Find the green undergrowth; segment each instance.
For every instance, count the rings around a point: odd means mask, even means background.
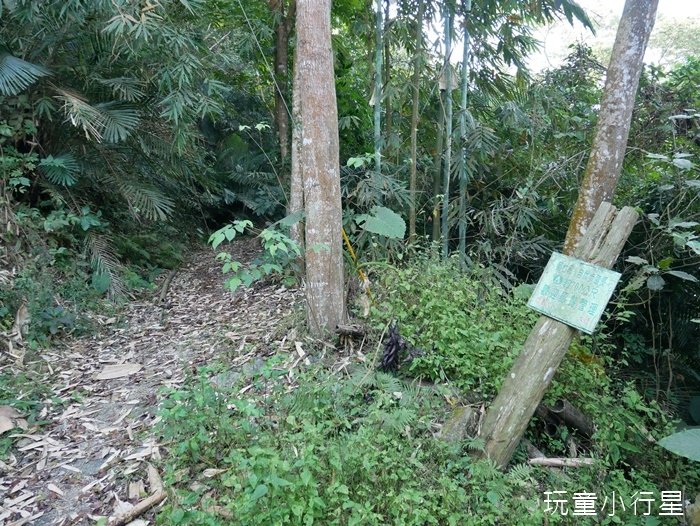
[[[622,495],[628,504],[636,491],[653,491],[658,500],[661,491],[697,488],[697,477],[684,462],[653,446],[631,452],[646,440],[640,432],[626,428],[630,421],[646,421],[645,407],[632,400],[602,408],[615,423],[614,429],[601,432],[600,441],[589,454],[599,461],[593,466],[562,471],[527,466],[520,451],[510,469],[503,474],[487,460],[478,460],[479,440],[468,440],[454,447],[435,437],[437,426],[450,413],[443,387],[427,387],[363,367],[342,377],[318,364],[296,374],[298,388],[291,390],[284,376],[288,372],[269,361],[248,376],[243,375],[228,388],[215,387],[208,369],[191,378],[182,389],[170,392],[162,405],[159,432],[168,452],[163,472],[172,497],[158,516],[159,525],[313,525],[499,525],[584,524],[580,518],[559,516],[546,511],[544,491],[595,492],[602,496]],[[632,516],[602,517],[597,524],[678,524]],[[617,463],[607,453],[616,442],[626,444]],[[253,386],[240,395],[243,386]]]
[[[39,367],[43,370],[30,369],[20,372],[5,370],[0,372],[0,406],[10,406],[24,419],[30,427],[43,425],[45,421],[41,411],[47,407],[54,411],[60,410],[68,404],[78,396],[74,395],[64,398],[56,395],[46,381],[46,365]],[[25,433],[22,429],[18,427],[0,435],[0,460],[7,461],[10,454],[14,452],[13,448],[18,438],[13,435],[17,433]]]
[[[23,336],[26,344],[31,349],[45,348],[57,339],[69,335],[85,334],[95,330],[90,314],[114,315],[114,307],[129,297],[155,287],[155,279],[164,269],[175,268],[182,263],[185,246],[174,234],[177,230],[166,225],[143,227],[116,233],[100,213],[93,213],[85,206],[79,215],[64,208],[50,210],[38,207],[17,206],[13,215],[19,235],[8,234],[7,258],[13,262],[13,272],[0,277],[0,331],[10,331],[20,310],[24,306],[28,315]]]
[[[659,407],[642,399],[632,385],[617,382],[606,374],[606,357],[592,352],[590,340],[578,341],[561,367],[546,401],[567,398],[592,417],[598,430],[592,439],[583,439],[564,427],[554,436],[544,433],[535,418],[526,437],[547,456],[571,456],[572,439],[578,455],[596,459],[592,466],[561,470],[528,466],[524,447],[519,448],[508,470],[501,472],[479,455],[484,444],[473,438],[452,446],[436,436],[453,409],[455,390],[473,402],[490,401],[534,321],[522,301],[482,283],[490,282],[483,275],[461,275],[452,264],[424,260],[402,269],[385,270],[383,281],[375,280],[373,322],[378,326],[396,318],[406,339],[429,352],[390,375],[367,365],[342,374],[320,362],[294,371],[295,387],[290,387],[281,355],[271,357],[259,366],[230,376],[234,383],[224,388],[210,367],[192,375],[181,389],[169,392],[162,405],[159,433],[167,451],[164,469],[172,497],[157,517],[160,525],[453,525],[516,525],[569,524],[638,525],[681,524],[677,518],[657,516],[661,491],[683,491],[692,500],[700,487],[700,476],[690,462],[672,455],[653,443],[673,429],[673,423]],[[545,504],[546,492],[563,491],[572,509],[574,493],[591,492],[597,495],[598,519],[551,513]],[[651,491],[658,506],[648,518],[631,512],[635,494]],[[617,514],[609,516],[610,499],[617,499]],[[627,511],[620,511],[620,497]],[[608,509],[600,510],[606,498]],[[228,368],[223,362],[215,370]]]

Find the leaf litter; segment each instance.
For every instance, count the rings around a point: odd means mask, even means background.
[[[66,340],[43,352],[36,360],[20,363],[13,357],[0,354],[0,370],[41,372],[40,382],[50,386],[51,396],[44,400],[37,419],[42,424],[29,426],[22,413],[9,406],[0,406],[0,429],[16,439],[16,446],[5,461],[0,461],[0,524],[50,526],[93,524],[103,516],[111,524],[121,524],[124,519],[136,526],[152,523],[154,512],[166,496],[157,468],[162,448],[152,430],[158,420],[157,409],[162,388],[181,386],[188,371],[226,356],[234,368],[278,352],[288,352],[291,364],[304,357],[301,345],[284,332],[284,321],[300,304],[303,292],[268,282],[232,293],[223,288],[224,277],[210,249],[192,253],[188,264],[175,274],[162,307],[152,298],[141,298],[125,305],[118,317],[98,317],[98,333]],[[230,247],[233,257],[248,262],[260,251],[256,240],[239,240]],[[216,476],[219,470],[211,469],[204,476]],[[138,510],[154,503],[150,512]],[[140,516],[130,517],[137,510]]]

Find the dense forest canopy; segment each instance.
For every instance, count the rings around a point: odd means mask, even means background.
[[[102,317],[123,321],[121,308],[154,294],[165,322],[170,282],[191,266],[223,271],[226,285],[216,284],[244,320],[260,290],[306,291],[306,315],[279,321],[279,350],[290,344],[295,363],[290,367],[267,346],[221,395],[210,375],[232,367],[227,352],[212,358],[176,392],[162,395],[159,436],[169,444],[166,485],[173,490],[157,521],[167,524],[305,524],[542,524],[548,514],[533,504],[538,487],[593,490],[599,485],[618,492],[684,490],[690,502],[699,491],[697,439],[674,449],[692,460],[665,451],[657,441],[700,424],[700,64],[697,21],[673,29],[663,22],[649,44],[667,50],[659,63],[642,67],[619,178],[609,197],[617,207],[632,206],[640,216],[613,268],[623,276],[594,334],[575,339],[542,405],[572,402],[591,422],[588,435],[539,409],[506,474],[479,458],[484,440],[462,436],[458,444],[434,442],[437,427],[446,427],[455,406],[487,406],[499,390],[537,317],[524,306],[553,251],[562,252],[599,126],[605,119],[606,74],[613,46],[572,44],[560,66],[536,72],[527,65],[540,46],[536,32],[557,22],[595,30],[590,16],[574,0],[339,0],[314,4],[304,0],[0,0],[0,354],[0,406],[25,413],[31,426],[45,426],[50,364],[40,375],[28,365],[99,332]],[[532,471],[530,446],[546,457],[583,457],[597,460],[565,472]],[[0,428],[0,467],[18,452],[12,425]],[[359,353],[344,333],[338,343],[330,333],[339,322],[362,325]],[[185,478],[215,467],[226,474],[192,489]],[[274,384],[281,366],[295,388]],[[204,268],[192,263],[209,241]]]

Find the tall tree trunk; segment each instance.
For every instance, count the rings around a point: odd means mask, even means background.
[[[613,196],[622,166],[644,53],[654,23],[658,0],[627,0],[620,22],[608,72],[600,110],[598,126],[587,168],[565,243],[565,252],[583,260],[608,268],[614,263],[637,219],[637,213],[627,206],[617,216],[615,208],[606,201]],[[505,466],[510,458],[576,334],[576,329],[543,315],[530,335],[498,394],[488,410],[481,429],[486,454],[499,466]]]
[[[290,29],[294,11],[294,1],[291,2],[289,8],[285,10],[285,0],[269,0],[269,6],[275,20],[275,50],[274,54],[275,92],[275,129],[279,139],[280,162],[283,165],[289,153],[289,109],[286,102],[288,91],[288,54]]]
[[[303,183],[303,197],[306,213],[304,234],[305,242],[307,316],[311,333],[319,337],[333,331],[345,319],[345,305],[341,224],[342,220],[340,189],[338,123],[331,37],[330,0],[297,0],[296,27],[297,40],[294,82],[295,104],[298,108],[298,120],[294,125],[300,127],[294,138],[298,167]]]
[[[460,265],[464,267],[466,263],[466,238],[467,222],[466,217],[467,195],[467,189],[469,174],[467,169],[466,134],[466,119],[468,99],[469,59],[469,51],[470,41],[467,23],[467,18],[471,9],[471,0],[464,0],[463,4],[464,8],[464,34],[462,66],[461,91],[460,130],[461,153],[459,179],[459,249]]]
[[[381,174],[381,118],[382,96],[382,29],[382,0],[375,0],[375,7],[376,11],[375,16],[375,79],[373,101],[374,99],[374,144],[375,170],[377,174]]]
[[[609,66],[603,95],[599,112],[599,119],[589,159],[576,205],[574,210],[565,241],[564,252],[570,254],[585,232],[594,213],[602,201],[611,201],[621,172],[644,55],[655,20],[659,0],[627,0],[620,20]]]
[[[439,120],[436,141],[436,147],[434,159],[433,186],[433,207],[432,218],[433,222],[432,235],[433,242],[438,242],[440,239],[440,201],[438,197],[441,193],[442,164],[443,156],[444,131],[445,125],[445,116],[443,96],[441,91],[439,98]]]
[[[391,65],[390,48],[390,43],[387,37],[390,25],[390,0],[385,1],[383,41],[384,49],[384,59],[383,63],[384,69],[384,91],[387,92],[390,79],[390,69]],[[387,144],[386,150],[389,155],[389,147],[393,130],[393,123],[392,106],[390,97],[386,97],[384,104],[385,112],[385,136]]]
[[[442,254],[445,259],[448,255],[449,241],[449,224],[448,217],[451,169],[452,129],[452,121],[453,117],[452,106],[452,70],[450,62],[452,29],[453,21],[453,13],[449,4],[445,4],[445,82],[446,86],[445,97],[445,116],[446,124],[445,128],[446,142],[444,168],[443,195],[441,225],[442,249]]]
[[[412,101],[411,132],[411,158],[409,187],[410,197],[409,220],[409,243],[415,242],[416,232],[416,222],[417,194],[416,190],[417,184],[417,134],[419,118],[419,106],[421,62],[422,52],[423,20],[424,0],[418,0],[418,10],[416,18],[416,34],[415,32],[416,49],[413,60],[414,64],[414,68],[412,79],[413,96]]]
[[[301,101],[301,94],[300,90],[301,82],[299,76],[301,72],[297,62],[297,58],[295,55],[294,75],[292,93],[292,132],[291,155],[290,196],[287,213],[290,215],[304,210],[303,172],[302,174],[300,152],[299,148],[301,144],[301,117],[300,113]],[[290,229],[291,238],[300,245],[303,251],[304,245],[304,221],[292,225]],[[303,265],[303,261],[299,262]]]

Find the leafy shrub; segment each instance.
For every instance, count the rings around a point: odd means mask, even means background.
[[[216,259],[223,262],[222,273],[232,275],[226,282],[226,287],[233,292],[241,285],[247,287],[267,276],[273,275],[281,277],[285,285],[293,285],[296,281],[296,276],[300,271],[298,262],[301,257],[301,248],[298,244],[280,229],[293,225],[300,219],[301,215],[297,214],[285,218],[259,232],[258,236],[261,241],[263,251],[261,256],[246,264],[234,260],[229,252],[220,252]],[[208,240],[216,250],[224,241],[232,242],[236,236],[243,234],[246,228],[252,229],[253,225],[250,220],[237,220],[213,233]]]
[[[130,232],[113,236],[115,249],[122,260],[129,264],[149,268],[173,269],[179,267],[184,259],[183,255],[185,251],[184,242],[181,238],[181,234],[174,227],[163,224],[153,226],[149,231]]]

